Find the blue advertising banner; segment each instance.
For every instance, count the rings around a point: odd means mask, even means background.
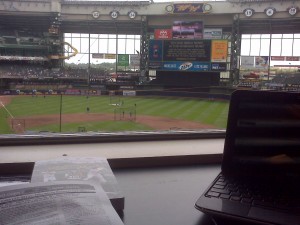
[[[160,70],[161,70],[163,66],[163,62],[154,62],[150,61],[149,64],[149,69]]]
[[[222,71],[226,71],[227,69],[227,64],[225,63],[211,63],[211,71],[222,72]]]
[[[180,61],[182,62],[175,61],[173,62],[165,62],[164,61],[162,70],[181,71],[210,71],[210,63],[204,62],[186,62]]]

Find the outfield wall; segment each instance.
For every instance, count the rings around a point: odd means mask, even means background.
[[[201,98],[208,99],[224,99],[229,100],[231,95],[229,94],[208,93],[200,92],[187,92],[169,91],[138,91],[136,92],[137,96],[161,96],[180,97]]]
[[[23,92],[18,92],[15,90],[1,90],[0,95],[54,95],[58,94],[67,95],[110,95],[113,93],[113,95],[117,95],[121,96],[128,95],[123,93],[130,91],[134,92],[136,96],[158,96],[181,97],[199,98],[214,99],[230,99],[231,93],[236,89],[230,88],[221,88],[189,89],[177,89],[168,89],[148,90],[144,89],[140,90],[97,90],[90,89],[89,94],[87,90],[72,89],[68,89],[54,92],[41,91],[33,92],[30,90]]]

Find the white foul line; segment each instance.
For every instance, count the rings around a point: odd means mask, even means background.
[[[0,103],[3,107],[8,113],[11,117],[11,118],[15,118],[14,117],[8,110],[2,102],[1,100]]]

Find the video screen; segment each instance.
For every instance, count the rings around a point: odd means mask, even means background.
[[[271,101],[263,101],[247,99],[245,101],[241,101],[238,106],[237,113],[238,116],[236,126],[236,131],[234,141],[234,150],[235,148],[234,158],[235,162],[247,164],[281,166],[294,165],[300,165],[300,101],[297,99],[287,99],[273,102]]]
[[[172,33],[173,39],[203,39],[203,22],[201,21],[174,21],[173,24],[172,29]]]

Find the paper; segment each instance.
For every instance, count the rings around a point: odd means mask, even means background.
[[[54,159],[44,160],[35,162],[35,163],[31,180],[32,183],[40,182],[63,181],[89,181],[94,183],[94,185],[98,185],[102,187],[108,196],[112,201],[114,207],[118,210],[123,210],[124,206],[124,196],[121,191],[118,184],[116,179],[112,171],[106,158],[96,157],[62,157]]]
[[[113,208],[107,196],[102,188],[87,182],[54,182],[18,185],[2,187],[0,189],[0,225],[56,225],[60,224],[73,225],[124,225],[119,216]]]

